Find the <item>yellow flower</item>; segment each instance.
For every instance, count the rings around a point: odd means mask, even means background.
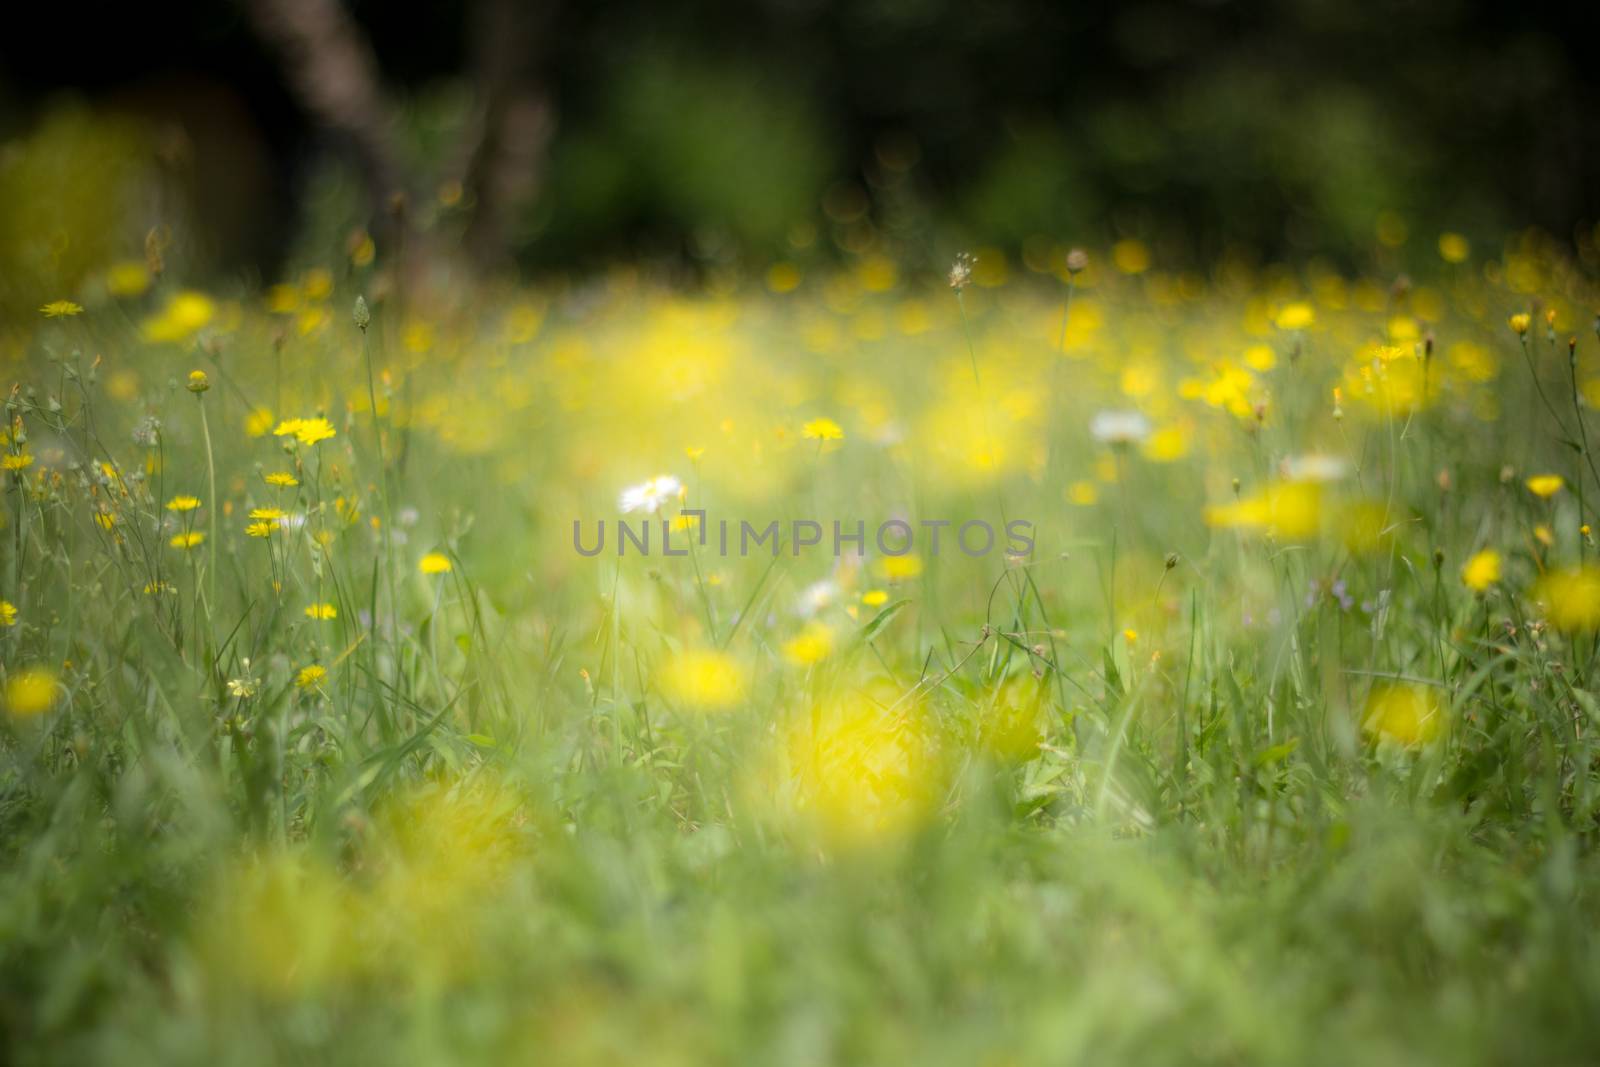
[[[311,446],[336,435],[336,430],[326,418],[322,417],[300,419],[290,419],[282,421],[273,432],[277,436],[293,435],[301,444]]]
[[[281,509],[275,507],[253,508],[249,513],[249,518],[253,520],[270,522],[277,524],[287,517],[287,513]]]
[[[865,845],[905,833],[925,819],[936,806],[939,793],[939,769],[923,733],[909,716],[890,714],[863,695],[851,695],[838,705],[820,707],[799,718],[789,732],[781,754],[786,776],[775,792],[791,801],[795,814],[813,823],[816,829],[844,845]]]
[[[822,623],[813,622],[807,624],[801,633],[783,644],[782,653],[787,661],[798,666],[808,666],[821,661],[829,655],[833,646],[833,634],[831,629]]]
[[[845,436],[841,427],[831,419],[824,417],[819,417],[806,422],[802,427],[802,437],[812,440],[823,441],[839,440]]]
[[[1112,250],[1113,263],[1121,273],[1133,275],[1141,274],[1150,267],[1150,256],[1148,248],[1143,242],[1132,239],[1125,239],[1114,244]]]
[[[1139,634],[1135,629],[1129,628],[1125,628],[1122,632],[1125,641],[1131,645],[1137,642],[1139,638]]]
[[[419,570],[426,575],[432,575],[451,572],[453,568],[451,561],[446,555],[438,552],[430,552],[422,557],[419,563]]]
[[[1525,336],[1531,326],[1531,315],[1524,313],[1519,313],[1511,316],[1508,321],[1509,326],[1520,336]]]
[[[1537,496],[1541,498],[1549,498],[1562,489],[1565,483],[1562,476],[1555,474],[1543,474],[1530,477],[1526,482],[1527,488]]]
[[[58,695],[58,684],[55,675],[49,670],[39,667],[27,667],[11,675],[6,684],[5,690],[7,710],[16,718],[31,718],[49,711],[54,705]]]
[[[893,582],[912,579],[920,575],[924,569],[921,557],[912,552],[896,556],[884,556],[878,562],[878,569],[886,580]]]
[[[66,300],[57,300],[41,306],[40,311],[47,318],[69,317],[81,314],[83,309],[79,304]]]
[[[1470,257],[1470,243],[1466,237],[1458,233],[1447,232],[1440,235],[1438,242],[1439,255],[1447,262],[1458,265]]]
[[[862,594],[861,600],[864,605],[871,607],[876,607],[881,606],[887,602],[888,598],[888,593],[883,590],[873,589]]]
[[[305,609],[305,615],[309,618],[316,620],[331,620],[337,618],[337,607],[331,603],[323,603],[308,605]]]
[[[1501,558],[1498,552],[1491,549],[1485,549],[1472,556],[1462,568],[1462,581],[1467,587],[1475,592],[1482,592],[1501,578]]]
[[[20,471],[32,465],[34,459],[30,453],[23,452],[15,454],[8,453],[0,458],[0,468],[12,471]]]
[[[662,690],[671,700],[681,704],[707,710],[725,710],[738,704],[744,695],[744,680],[742,670],[734,659],[721,651],[705,649],[686,651],[673,656],[661,670],[659,678]]]
[[[190,339],[215,318],[216,304],[205,294],[193,291],[183,291],[174,295],[161,313],[146,320],[141,327],[146,340],[153,342],[181,342]]]
[[[186,388],[197,395],[209,390],[210,386],[208,377],[204,371],[196,369],[190,372],[187,379]]]
[[[1600,567],[1589,565],[1550,572],[1535,588],[1534,596],[1545,604],[1545,616],[1556,628],[1566,631],[1589,631],[1600,628]]]
[[[267,538],[282,527],[279,523],[267,521],[257,521],[247,524],[245,531],[248,536],[255,538]]]
[[[1362,726],[1367,733],[1408,746],[1425,744],[1437,736],[1443,723],[1443,713],[1431,687],[1406,683],[1376,685],[1368,699]]]
[[[190,531],[176,534],[168,541],[172,547],[188,550],[201,544],[205,539],[205,533],[198,531]]]
[[[143,589],[144,595],[156,595],[164,593],[171,593],[176,592],[176,588],[166,581],[152,581],[146,583]]]
[[[1286,306],[1279,311],[1275,320],[1275,325],[1280,329],[1288,331],[1305,330],[1315,323],[1315,311],[1309,303],[1297,302]]]
[[[167,510],[175,512],[188,512],[196,509],[201,505],[201,501],[196,497],[188,495],[178,495],[171,499],[165,506]]]
[[[301,669],[296,675],[294,684],[299,688],[307,688],[319,685],[327,676],[327,670],[320,665],[312,664]]]
[[[294,474],[285,471],[267,472],[262,478],[267,484],[277,487],[295,487],[300,484],[298,479]]]
[[[106,284],[108,292],[115,297],[129,298],[141,296],[148,290],[151,280],[149,272],[145,264],[136,260],[125,260],[112,265],[106,274]]]
[[[274,423],[274,416],[270,409],[262,408],[256,408],[246,417],[245,428],[247,435],[254,438],[263,436],[272,430]]]
[[[8,601],[4,600],[0,600],[0,625],[8,627],[16,625],[18,611],[16,607]]]

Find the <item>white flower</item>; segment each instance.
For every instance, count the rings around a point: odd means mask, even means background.
[[[1090,424],[1090,433],[1098,442],[1115,445],[1142,443],[1151,433],[1150,421],[1137,411],[1105,411],[1096,414]]]
[[[663,475],[654,478],[640,485],[624,490],[620,497],[620,508],[624,514],[639,510],[652,514],[658,513],[664,504],[677,496],[681,486],[680,480],[671,476]]]
[[[823,579],[812,584],[801,592],[796,612],[803,617],[810,618],[826,608],[834,602],[840,591],[838,584],[833,579]]]
[[[1280,463],[1280,473],[1288,481],[1323,483],[1339,481],[1348,476],[1349,464],[1342,458],[1324,454],[1313,453],[1287,457]]]

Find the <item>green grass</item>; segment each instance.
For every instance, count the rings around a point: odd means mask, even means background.
[[[1560,254],[1526,240],[1491,262],[1436,266],[1410,291],[1311,270],[1198,279],[1090,265],[1063,324],[1064,288],[1050,278],[1002,280],[991,257],[962,296],[871,262],[776,292],[673,296],[618,276],[605,291],[389,297],[369,268],[299,278],[269,297],[82,294],[83,315],[8,323],[18,362],[5,485],[0,594],[18,610],[0,636],[8,713],[0,723],[0,1030],[9,1060],[30,1062],[1247,1063],[1573,1063],[1592,1060],[1600,985],[1595,573],[1586,402],[1600,366],[1588,319],[1600,293]],[[619,491],[662,473],[716,520],[865,520],[867,557],[716,554],[582,557],[572,549],[572,520],[615,522]],[[873,552],[871,529],[895,519],[1030,519],[1037,543],[1027,559],[918,550],[915,566]],[[1111,445],[1088,432],[1096,412],[1143,413],[1149,439]],[[1555,312],[1520,341],[1505,322],[1537,301]],[[322,417],[332,437],[273,435],[283,419]],[[1469,588],[1463,565],[1491,550],[1500,574]],[[1311,455],[1337,460],[1325,481],[1293,477]],[[358,331],[347,309],[364,292],[373,321]],[[1525,482],[1547,472],[1565,481],[1547,498]],[[822,417],[843,429],[838,441],[802,429]]]

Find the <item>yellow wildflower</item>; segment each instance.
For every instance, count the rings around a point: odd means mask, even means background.
[[[18,612],[16,607],[8,601],[4,600],[0,600],[0,625],[8,627],[16,625]]]
[[[201,505],[201,501],[196,497],[189,495],[178,495],[169,500],[165,506],[167,510],[175,512],[188,512],[196,509]]]
[[[301,669],[296,675],[294,684],[299,688],[306,688],[318,686],[327,677],[327,669],[317,664],[311,664]]]
[[[26,667],[11,675],[6,684],[5,691],[7,711],[16,718],[32,718],[49,711],[55,704],[58,694],[58,683],[54,673],[41,667]]]
[[[300,484],[298,479],[293,473],[283,471],[264,473],[263,480],[270,485],[283,488],[295,487]]]
[[[1431,687],[1405,683],[1376,685],[1368,699],[1362,726],[1367,733],[1408,746],[1425,744],[1437,736],[1443,723],[1443,712]]]
[[[1535,495],[1541,498],[1549,498],[1562,489],[1565,483],[1562,476],[1555,474],[1543,474],[1530,477],[1526,480],[1527,488]]]
[[[71,317],[81,314],[84,309],[79,305],[69,300],[57,300],[41,306],[40,311],[47,318]]]
[[[1501,578],[1501,558],[1498,552],[1491,549],[1485,549],[1473,555],[1462,568],[1462,581],[1467,587],[1475,592],[1482,592]]]
[[[12,471],[20,471],[32,465],[34,458],[29,452],[13,453],[8,453],[0,458],[0,468]]]
[[[337,618],[337,607],[331,603],[324,602],[308,605],[304,610],[305,615],[309,618],[316,620],[331,620]]]
[[[706,710],[726,710],[738,704],[744,695],[745,684],[742,670],[733,658],[718,650],[686,650],[670,658],[660,672],[659,678],[662,690],[669,698],[677,703]]]
[[[824,417],[819,417],[806,422],[802,427],[802,437],[812,440],[823,441],[839,440],[845,436],[841,427],[831,419]]]
[[[426,575],[432,575],[450,572],[453,568],[451,560],[444,553],[430,552],[422,557],[419,563],[419,570]]]
[[[1534,596],[1545,605],[1545,615],[1551,624],[1564,631],[1590,631],[1600,628],[1600,567],[1588,565],[1550,572],[1535,588]]]
[[[198,531],[189,531],[174,535],[168,542],[173,547],[187,550],[201,544],[205,539],[205,533]]]

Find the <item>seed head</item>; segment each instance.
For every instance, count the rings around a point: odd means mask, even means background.
[[[957,255],[948,275],[950,287],[959,291],[971,283],[973,266],[977,260],[970,253],[962,252]]]

